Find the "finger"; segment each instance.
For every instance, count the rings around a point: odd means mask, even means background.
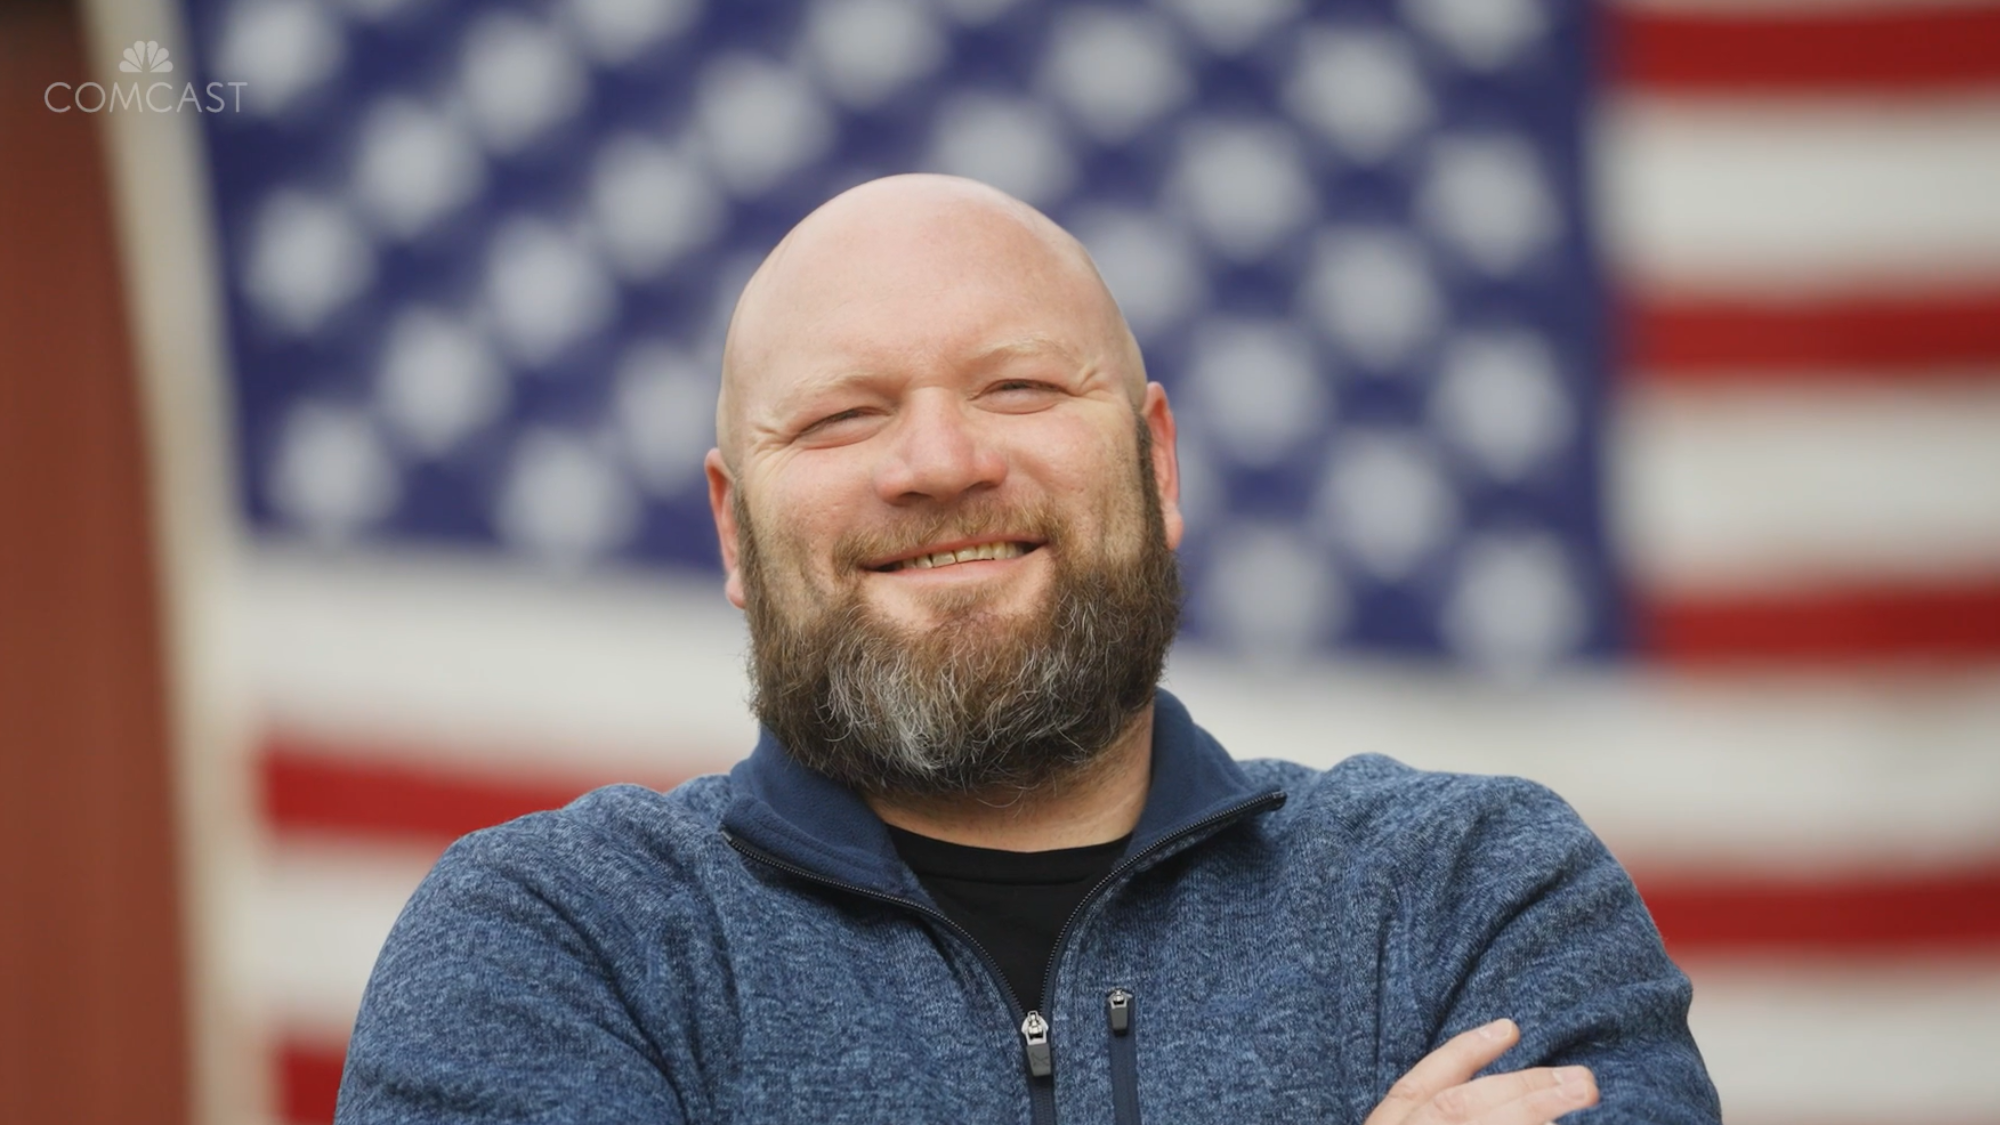
[[[1410,1118],[1410,1125],[1547,1125],[1562,1116],[1598,1104],[1598,1083],[1584,1067],[1558,1067],[1544,1070],[1544,1075],[1551,1075],[1548,1084],[1521,1091],[1518,1095],[1466,1117],[1445,1117],[1437,1100]],[[1440,1096],[1450,1102],[1450,1095],[1465,1087],[1453,1087]]]
[[[1431,1122],[1446,1123],[1474,1122],[1481,1119],[1481,1115],[1539,1091],[1549,1089],[1569,1081],[1588,1080],[1589,1072],[1581,1067],[1565,1068],[1540,1067],[1491,1075],[1444,1089],[1425,1104],[1425,1113],[1413,1116],[1408,1125],[1427,1125]]]
[[[1496,1059],[1518,1040],[1520,1030],[1511,1020],[1501,1019],[1457,1035],[1424,1057],[1395,1083],[1364,1125],[1399,1125],[1419,1107],[1428,1103],[1442,1091],[1464,1084],[1478,1071]]]
[[[1505,1102],[1468,1121],[1468,1125],[1544,1125],[1567,1114],[1597,1104],[1598,1090],[1593,1077],[1586,1068],[1573,1066],[1552,1069],[1551,1074],[1558,1080],[1547,1086],[1530,1090],[1513,1100]]]

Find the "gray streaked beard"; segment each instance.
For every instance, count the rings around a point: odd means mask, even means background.
[[[912,634],[876,616],[855,587],[836,605],[791,619],[776,604],[740,493],[737,505],[755,715],[797,762],[867,794],[906,797],[1005,796],[1044,787],[1092,763],[1151,701],[1178,623],[1181,591],[1176,560],[1166,543],[1162,511],[1151,480],[1150,435],[1141,424],[1139,488],[1144,512],[1138,556],[1087,564],[1076,558],[1074,534],[1047,512],[1031,514],[1035,534],[1055,550],[1056,569],[1046,611],[1007,617],[964,608],[935,628]],[[928,529],[907,542],[942,539]],[[843,548],[836,558],[874,557]]]

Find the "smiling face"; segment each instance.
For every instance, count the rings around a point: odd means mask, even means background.
[[[1090,623],[1085,651],[1061,657],[1074,667],[1102,666],[1138,641],[1157,651],[1136,705],[1130,676],[1041,668],[1036,677],[1118,681],[1119,709],[1145,705],[1172,630],[1174,590],[1165,590],[1167,622],[1132,623],[1144,639],[1106,633],[1120,615],[1160,615],[1159,596],[1172,582],[1171,550],[1180,538],[1171,413],[1161,388],[1147,384],[1130,333],[1081,248],[1041,215],[987,188],[939,177],[900,177],[855,188],[811,216],[778,247],[746,290],[731,328],[709,481],[733,602],[750,610],[760,715],[772,729],[773,679],[798,674],[788,691],[825,694],[811,682],[844,675],[840,661],[899,661],[956,682],[974,674],[988,685],[1020,678],[1025,666],[993,664],[994,655],[1045,660],[1078,639],[1080,613],[1108,618]],[[877,655],[807,653],[806,636],[871,638]],[[949,725],[901,741],[946,739]],[[966,749],[928,746],[932,757]],[[991,729],[979,741],[1013,737]],[[977,787],[964,772],[954,786]]]

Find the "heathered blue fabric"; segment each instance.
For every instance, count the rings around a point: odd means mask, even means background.
[[[1026,1123],[1032,1110],[1016,1011],[983,958],[957,934],[916,910],[833,888],[745,856],[735,842],[826,879],[927,904],[878,821],[853,794],[794,765],[768,737],[730,775],[699,778],[665,794],[623,785],[462,839],[447,852],[407,905],[376,965],[349,1051],[337,1120],[342,1125],[438,1122]],[[1524,1037],[1493,1069],[1582,1062],[1597,1073],[1602,1104],[1564,1119],[1578,1125],[1718,1123],[1717,1100],[1684,1022],[1690,995],[1625,873],[1562,800],[1530,781],[1416,771],[1379,756],[1356,756],[1324,772],[1280,761],[1235,762],[1163,691],[1156,710],[1153,789],[1122,873],[1074,919],[1050,992],[1057,1116],[1064,1124],[1112,1121],[1106,993],[1132,991],[1140,1107],[1145,1123],[1361,1122],[1399,1075],[1450,1035],[1504,1015],[1519,1022]],[[1175,833],[1280,792],[1286,800],[1180,838]]]

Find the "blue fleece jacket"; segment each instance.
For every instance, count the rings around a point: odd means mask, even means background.
[[[622,785],[463,839],[446,853],[403,911],[376,965],[350,1047],[336,1121],[348,1125],[426,1122],[1067,1123],[1362,1122],[1397,1077],[1452,1034],[1505,1015],[1520,1023],[1523,1038],[1492,1070],[1577,1062],[1595,1070],[1602,1103],[1565,1121],[1694,1125],[1719,1121],[1716,1097],[1684,1021],[1690,994],[1625,873],[1559,797],[1527,781],[1420,772],[1375,755],[1352,758],[1325,772],[1277,761],[1236,762],[1163,691],[1156,707],[1152,789],[1122,861],[1069,921],[1048,974],[1048,1011],[1024,1014],[988,957],[935,908],[873,814],[850,792],[795,765],[768,736],[729,775],[698,778],[666,794]]]

